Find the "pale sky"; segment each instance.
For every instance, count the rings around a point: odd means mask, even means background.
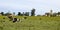
[[[17,12],[15,13],[20,12],[27,12],[25,11],[29,12],[33,9],[31,8],[35,8],[36,9],[36,13],[35,11],[36,15],[39,14],[44,14],[46,12],[50,12],[48,11],[52,9],[54,12],[60,12],[60,0],[0,0],[0,12],[3,12],[1,11],[6,12],[10,11],[13,12]]]

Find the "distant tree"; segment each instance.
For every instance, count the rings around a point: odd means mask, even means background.
[[[24,15],[21,16],[25,16],[25,15],[24,11],[22,14]]]
[[[46,16],[49,16],[51,14],[49,13],[45,13]]]
[[[60,13],[60,12],[57,13],[59,17]]]
[[[29,16],[29,12],[25,12],[25,16]]]
[[[38,15],[36,16],[40,16],[42,15]]]
[[[1,12],[0,14],[3,15],[4,15],[4,12]]]
[[[15,15],[15,12],[13,12],[13,15]]]
[[[11,13],[7,12],[6,14],[5,12],[5,16],[12,15]]]
[[[20,15],[23,16],[23,14]]]
[[[18,12],[18,16],[21,16],[21,12]]]
[[[35,16],[35,9],[32,9],[31,12],[31,16]]]

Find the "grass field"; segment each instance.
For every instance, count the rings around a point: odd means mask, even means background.
[[[10,22],[8,18],[4,16],[0,16],[0,30],[60,30],[60,17],[44,17],[34,16],[30,16],[26,19],[23,19],[19,22],[15,22],[14,24],[11,20]],[[21,16],[15,16],[18,18],[24,18]],[[6,19],[3,19],[4,18]]]

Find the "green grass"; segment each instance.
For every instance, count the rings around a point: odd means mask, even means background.
[[[28,17],[26,20],[24,19],[21,20],[21,22],[12,23],[14,22],[10,21],[9,22],[9,18],[5,17],[6,16],[0,16],[0,30],[60,30],[60,17],[45,17],[33,16],[28,16],[30,17],[26,16]],[[18,18],[24,18],[21,16],[15,16]],[[4,17],[6,18],[4,19],[3,20]],[[41,18],[41,19],[40,20],[40,18]],[[5,22],[4,23],[4,21],[5,21]]]

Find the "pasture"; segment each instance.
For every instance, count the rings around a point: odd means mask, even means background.
[[[60,30],[60,17],[46,17],[42,16],[44,17],[36,16],[30,16],[28,17],[27,15],[27,19],[23,19],[22,20],[23,16],[16,16],[14,17],[21,18],[21,21],[13,23],[13,22],[8,20],[10,19],[5,16],[0,16],[0,30]]]

